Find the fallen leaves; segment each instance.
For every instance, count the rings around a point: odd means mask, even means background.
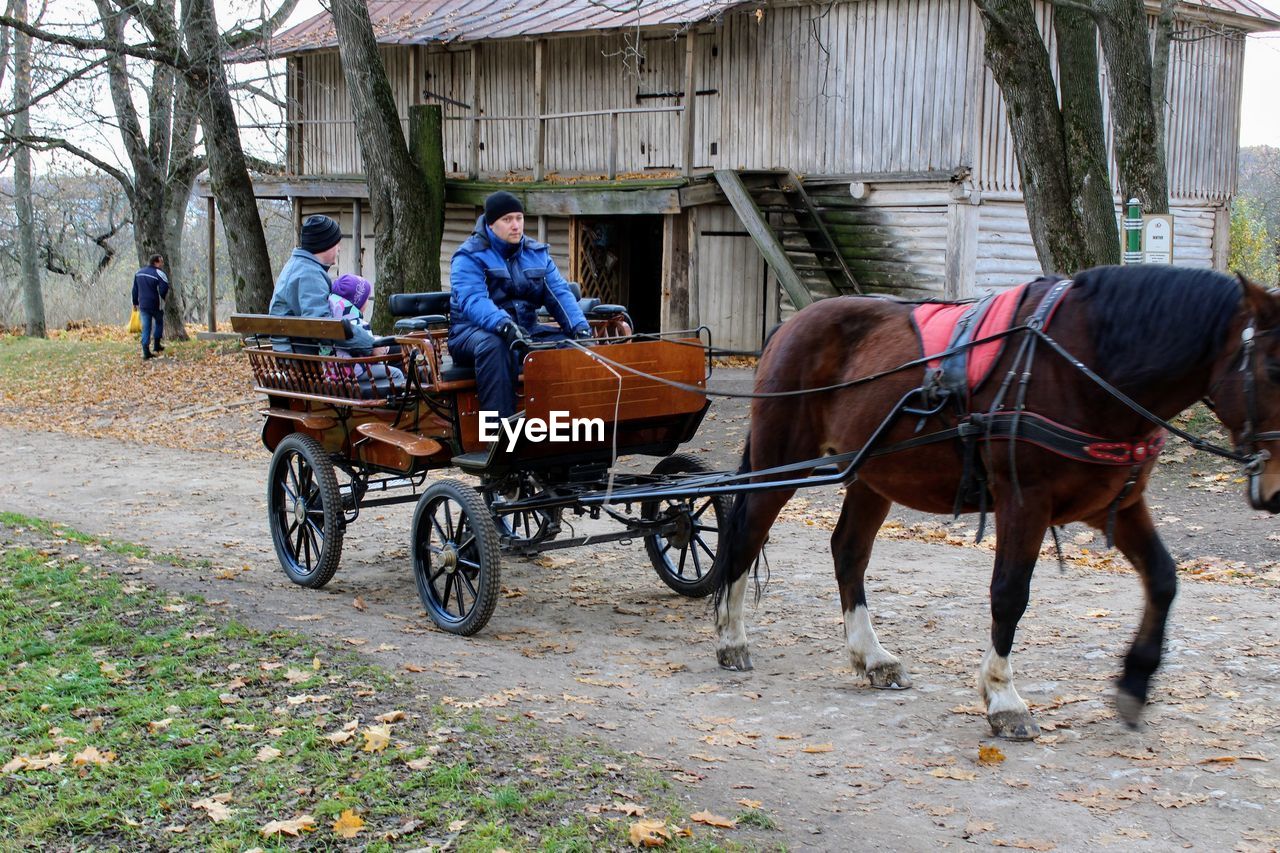
[[[690,820],[696,822],[715,827],[724,828],[736,828],[736,820],[726,818],[705,810],[690,815]]]
[[[939,767],[930,771],[930,775],[938,778],[959,781],[972,781],[977,778],[977,774],[973,771],[969,771],[954,767]]]
[[[1006,760],[1006,756],[998,747],[990,745],[982,745],[979,747],[978,764],[986,766],[992,766],[1000,764]]]
[[[629,841],[633,847],[661,847],[673,838],[672,832],[663,820],[641,820],[631,824],[629,828]]]
[[[50,752],[43,756],[34,758],[23,755],[16,756],[0,768],[0,774],[6,775],[26,771],[36,771],[61,766],[65,761],[65,755],[57,752]]]
[[[349,839],[364,831],[365,822],[350,809],[345,809],[332,825],[333,831],[341,837]]]
[[[260,834],[265,837],[270,837],[274,835],[286,835],[298,837],[304,832],[314,832],[316,828],[314,817],[308,814],[304,814],[290,820],[280,821],[272,821],[260,828]]]
[[[192,808],[205,811],[211,821],[217,823],[227,820],[231,815],[231,810],[226,804],[231,800],[231,793],[225,793],[192,802]]]
[[[267,763],[274,760],[282,755],[281,750],[271,746],[264,746],[256,753],[255,760],[261,763]]]
[[[360,750],[369,753],[385,751],[390,742],[391,733],[388,725],[367,727],[363,732],[365,740]]]
[[[102,754],[95,746],[90,746],[74,756],[72,762],[73,766],[84,766],[92,764],[99,766],[105,766],[116,758],[116,753],[112,751],[108,751]]]

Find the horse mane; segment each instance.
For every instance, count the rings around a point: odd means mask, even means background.
[[[1095,352],[1097,372],[1121,390],[1130,391],[1153,382],[1178,378],[1214,357],[1223,347],[1228,326],[1242,303],[1242,289],[1235,279],[1211,270],[1149,265],[1097,267],[1077,274],[1072,292],[1084,301]]]

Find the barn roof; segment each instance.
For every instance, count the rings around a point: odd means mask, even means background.
[[[731,9],[749,4],[742,0],[369,0],[368,6],[377,42],[381,44],[406,44],[463,42],[574,33],[637,27],[679,26],[710,20]],[[278,35],[272,42],[272,53],[283,54],[338,46],[331,15],[324,11]]]
[[[761,7],[768,2],[740,0],[369,0],[368,6],[377,42],[385,44],[453,43],[577,33],[637,27],[662,27],[681,26],[711,20],[738,7]],[[1280,29],[1280,17],[1253,0],[1178,0],[1178,11],[1191,19],[1208,19],[1252,31]],[[278,55],[337,47],[337,41],[331,15],[324,11],[274,37],[269,52]]]

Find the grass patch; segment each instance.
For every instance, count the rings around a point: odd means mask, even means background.
[[[330,649],[286,631],[262,634],[217,614],[202,601],[159,592],[104,568],[105,554],[134,555],[134,550],[20,516],[0,515],[0,832],[8,845],[46,849],[163,849],[228,851],[349,847],[382,850],[448,845],[457,850],[592,850],[624,847],[630,819],[608,809],[620,787],[632,792],[654,814],[682,816],[664,779],[599,745],[551,737],[528,720],[454,709],[345,651]],[[715,849],[720,841],[700,830],[700,838],[676,839],[674,849]],[[299,836],[261,833],[271,821],[293,821]],[[337,831],[357,817],[350,841]]]

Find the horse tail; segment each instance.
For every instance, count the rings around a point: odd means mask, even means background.
[[[737,578],[730,578],[730,568],[736,564],[740,543],[745,540],[748,492],[737,492],[733,497],[727,518],[723,520],[713,569],[718,579],[713,601],[716,608],[721,605],[732,581]],[[750,453],[751,438],[749,433],[744,445],[742,460],[736,473],[745,474],[751,470]]]
[[[742,542],[746,541],[749,492],[738,492],[733,497],[728,516],[722,523],[722,530],[713,567],[718,579],[713,601],[716,608],[722,603],[730,585],[736,578],[729,575],[730,568],[737,564]],[[749,428],[743,451],[742,460],[736,473],[740,475],[751,471],[751,432]],[[784,325],[780,322],[766,331],[761,347],[761,357],[765,353],[776,334]],[[758,574],[756,592],[758,597],[760,593]]]

